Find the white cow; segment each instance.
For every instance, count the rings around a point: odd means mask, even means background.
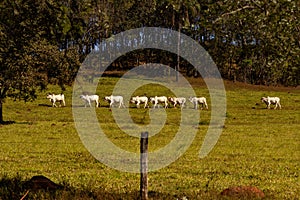
[[[136,103],[137,108],[139,108],[141,103],[142,103],[146,104],[144,106],[145,109],[148,105],[148,97],[144,96],[139,97],[141,96],[139,96],[135,96],[137,97],[132,97],[131,100],[132,103]]]
[[[110,95],[112,96],[107,96],[106,95],[105,100],[110,102],[110,107],[114,106],[113,105],[113,104],[118,103],[119,103],[119,109],[122,105],[125,109],[124,100],[122,96],[116,96]]]
[[[175,107],[178,103],[179,104],[182,110],[182,107],[183,109],[185,102],[186,104],[186,98],[184,97],[168,97],[168,100],[173,103],[175,109]]]
[[[201,109],[203,109],[204,106],[208,111],[208,107],[207,102],[205,97],[189,97],[189,101],[193,103],[194,105],[194,109],[198,109],[198,104],[201,104],[202,105]]]
[[[157,96],[153,97],[150,97],[150,102],[155,105],[153,107],[154,109],[157,105],[158,107],[158,103],[163,103],[165,104],[165,108],[169,107],[168,106],[168,100],[166,96]]]
[[[274,110],[275,109],[279,106],[279,107],[281,110],[280,99],[279,97],[271,97],[267,96],[269,97],[262,97],[261,100],[263,102],[267,105],[267,109],[270,109],[270,105],[273,104],[275,104]]]
[[[99,107],[99,96],[97,95],[80,95],[80,98],[84,100],[85,104],[85,107],[87,107],[87,103],[91,108],[91,102],[94,101],[95,101],[96,107]]]
[[[48,94],[47,97],[50,101],[51,103],[52,101],[52,106],[55,107],[57,107],[56,102],[58,101],[60,102],[60,106],[61,106],[63,102],[64,107],[65,105],[65,99],[64,94],[57,94],[59,95],[52,94]]]

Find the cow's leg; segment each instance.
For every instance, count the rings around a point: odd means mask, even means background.
[[[182,109],[183,107],[183,103],[179,103],[180,108]]]
[[[182,102],[181,107],[181,109],[183,109],[185,102]]]
[[[279,109],[281,109],[281,105],[280,102],[277,102],[279,107]]]
[[[121,104],[123,108],[126,108],[124,103],[125,102],[121,101]]]
[[[274,110],[277,108],[278,104],[278,102],[276,102],[275,105]]]
[[[124,106],[123,101],[120,101],[119,108],[121,108],[121,106],[125,108],[125,104]]]
[[[62,107],[62,100],[58,100],[59,103],[59,107]]]
[[[270,103],[266,102],[266,107],[267,105],[266,109],[269,109],[269,104]]]

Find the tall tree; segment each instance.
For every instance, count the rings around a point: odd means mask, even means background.
[[[21,100],[28,101],[32,100],[36,98],[36,88],[45,89],[47,84],[51,82],[59,84],[62,88],[66,84],[70,84],[76,72],[76,68],[79,66],[77,50],[73,48],[65,49],[60,49],[61,40],[68,31],[68,25],[65,18],[60,18],[63,14],[62,10],[49,8],[49,2],[42,0],[30,0],[26,1],[14,0],[5,0],[0,3],[1,14],[0,12],[0,37],[1,35],[0,45],[0,123],[4,122],[2,111],[3,103],[6,97],[10,97]]]
[[[299,70],[300,61],[299,56],[300,51],[299,46],[299,23],[300,11],[296,1],[292,1],[280,0],[276,1],[254,0],[247,0],[234,2],[228,1],[217,1],[212,6],[211,13],[217,13],[212,21],[212,29],[214,34],[213,45],[208,50],[213,56],[221,70],[225,78],[233,78],[238,80],[255,84],[274,84],[299,85],[299,78],[296,74]]]

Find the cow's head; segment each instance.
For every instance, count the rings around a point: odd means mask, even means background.
[[[154,97],[150,97],[149,99],[151,103],[155,102],[155,98]]]
[[[267,98],[265,97],[261,97],[261,101],[263,102],[267,102]]]
[[[174,102],[174,97],[168,97],[168,101],[173,102]]]
[[[137,99],[137,97],[132,97],[131,99],[131,103],[136,103]]]

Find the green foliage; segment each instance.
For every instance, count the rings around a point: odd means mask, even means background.
[[[1,56],[0,61],[0,123],[3,123],[2,110],[2,104],[7,96],[19,100],[30,101],[36,99],[36,91],[38,87],[43,90],[50,83],[59,84],[63,89],[65,85],[70,85],[74,79],[79,66],[79,55],[76,47],[71,47],[67,49],[59,48],[70,34],[71,28],[70,26],[71,22],[66,16],[67,11],[65,6],[58,10],[50,2],[42,0],[36,1],[18,1],[20,0],[8,1],[5,0],[0,2],[1,11],[0,18],[1,22],[0,31],[1,38],[0,47]]]
[[[227,1],[193,1],[157,0],[148,2],[140,1],[119,2],[119,5],[106,3],[103,4],[106,15],[110,25],[107,36],[126,30],[146,26],[156,26],[169,28],[179,30],[195,39],[208,50],[219,68],[224,78],[236,81],[241,81],[254,84],[277,85],[299,85],[299,77],[298,75],[300,62],[299,55],[299,22],[300,12],[296,2],[283,0],[270,2],[257,0],[237,1],[239,2]],[[172,59],[169,64],[176,67],[177,59]],[[151,55],[159,57],[162,52],[157,52]],[[133,66],[137,64],[131,62],[128,66]],[[129,61],[125,56],[123,62]],[[99,37],[100,41],[106,37]],[[138,58],[139,54],[133,54]],[[117,7],[121,8],[116,11]]]
[[[213,49],[209,48],[207,49],[213,56],[219,67],[224,70],[224,77],[231,79],[231,77],[225,74],[229,69],[225,67],[228,63],[230,68],[235,64],[239,66],[234,73],[236,72],[237,80],[257,84],[270,84],[299,85],[299,77],[294,73],[299,70],[299,54],[300,50],[299,45],[299,30],[297,31],[299,23],[300,11],[296,1],[273,1],[269,2],[265,1],[240,1],[238,2],[226,1],[220,4],[219,15],[218,13],[213,22],[213,28],[219,41]],[[244,60],[253,60],[252,65],[243,65]],[[298,69],[296,71],[292,69],[292,66]],[[221,54],[220,49],[224,49]]]

